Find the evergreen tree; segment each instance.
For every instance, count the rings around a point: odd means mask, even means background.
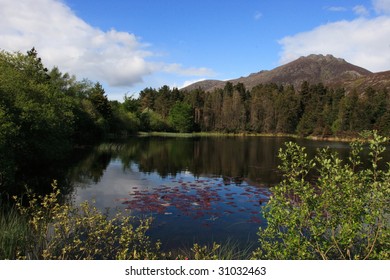
[[[92,103],[96,109],[101,115],[104,119],[109,120],[112,116],[112,109],[107,97],[105,94],[105,91],[102,86],[98,81],[90,91],[89,95],[89,99]]]
[[[192,132],[193,130],[194,125],[193,118],[193,110],[192,106],[186,103],[181,102],[177,102],[172,108],[170,111],[169,116],[169,122],[173,128],[177,131],[182,133],[187,132]]]

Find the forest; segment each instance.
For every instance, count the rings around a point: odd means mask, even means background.
[[[320,84],[310,84],[304,81],[300,88],[270,84],[260,84],[248,91],[243,84],[226,83],[225,88],[207,92],[198,89],[189,92],[166,86],[157,89],[146,88],[140,92],[138,96],[125,96],[122,102],[109,100],[102,85],[85,79],[80,81],[74,76],[62,72],[56,67],[47,70],[34,47],[25,54],[0,51],[0,188],[3,193],[15,188],[15,179],[23,182],[23,178],[29,171],[31,166],[39,166],[44,169],[64,161],[74,149],[92,145],[106,138],[123,138],[141,131],[180,132],[208,132],[268,134],[296,134],[300,136],[341,137],[353,137],[363,130],[376,130],[383,135],[390,135],[390,103],[389,92],[385,89],[367,88],[363,93],[349,92],[342,88],[330,88]]]
[[[389,94],[386,89],[376,90],[368,87],[363,93],[353,92],[347,92],[342,88],[333,89],[320,84],[310,84],[304,81],[300,88],[296,89],[292,86],[281,86],[274,84],[261,84],[248,91],[242,83],[234,85],[228,81],[223,89],[216,89],[211,92],[205,92],[200,89],[187,92],[165,86],[158,89],[147,88],[140,92],[138,99],[125,99],[125,103],[132,102],[139,111],[135,111],[140,117],[141,130],[190,132],[195,131],[207,132],[271,134],[296,134],[300,136],[341,137],[349,137],[356,136],[361,131],[374,129],[385,135],[390,134],[390,110]]]

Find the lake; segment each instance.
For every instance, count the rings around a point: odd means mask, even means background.
[[[205,243],[232,241],[243,246],[256,242],[258,229],[265,226],[266,222],[261,213],[261,206],[267,202],[270,195],[270,187],[281,181],[281,175],[277,169],[278,162],[277,153],[286,141],[295,141],[307,148],[308,154],[312,156],[317,148],[329,146],[344,158],[348,157],[349,147],[348,143],[302,140],[283,137],[204,137],[184,138],[162,137],[134,137],[123,143],[105,143],[98,146],[81,160],[71,171],[68,177],[74,188],[72,196],[75,203],[94,200],[97,207],[102,210],[109,208],[129,209],[132,215],[155,218],[149,233],[152,238],[162,240],[163,249],[173,249],[191,246],[194,242]]]

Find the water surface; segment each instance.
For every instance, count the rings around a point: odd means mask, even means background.
[[[281,176],[277,169],[278,161],[277,157],[278,151],[286,141],[297,141],[307,148],[308,155],[313,155],[316,148],[329,146],[340,153],[341,157],[347,158],[350,145],[344,143],[298,140],[281,137],[209,137],[187,138],[137,137],[129,140],[125,143],[106,143],[97,147],[72,170],[70,178],[75,187],[73,195],[76,203],[94,200],[97,207],[103,210],[107,208],[116,208],[129,209],[133,215],[144,217],[152,216],[155,220],[149,233],[153,238],[161,240],[164,248],[171,249],[177,247],[189,246],[195,242],[201,243],[222,242],[230,240],[244,244],[256,241],[258,228],[267,224],[261,213],[261,206],[267,202],[270,194],[269,188],[280,181]]]

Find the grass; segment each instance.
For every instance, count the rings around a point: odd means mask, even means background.
[[[164,132],[140,132],[139,131],[138,136],[149,136],[172,137],[181,137],[183,138],[202,137],[250,137],[255,136],[260,137],[258,136],[265,137],[298,137],[298,136],[291,134],[284,134],[276,133],[278,134],[264,133],[249,133],[245,132],[235,133],[211,132],[200,132],[186,133]]]
[[[26,219],[19,214],[17,210],[13,207],[7,207],[3,206],[0,210],[0,259],[16,259],[18,253],[21,249],[25,247],[28,237],[31,233],[30,228]]]
[[[179,259],[191,259],[193,260],[202,259],[233,260],[250,260],[253,256],[253,251],[257,248],[257,244],[254,242],[248,242],[245,244],[241,244],[237,241],[232,239],[227,239],[226,241],[220,244],[216,244],[216,243],[200,246],[198,244],[194,244],[192,248],[178,248],[169,254]]]
[[[316,141],[343,142],[351,142],[361,138],[355,136],[340,136],[342,137],[334,136],[300,136],[296,134],[278,133],[255,133],[243,132],[235,133],[213,132],[200,132],[186,133],[164,132],[139,132],[137,136],[145,137],[149,136],[168,137],[190,138],[197,137],[282,137],[299,138],[311,140]]]

